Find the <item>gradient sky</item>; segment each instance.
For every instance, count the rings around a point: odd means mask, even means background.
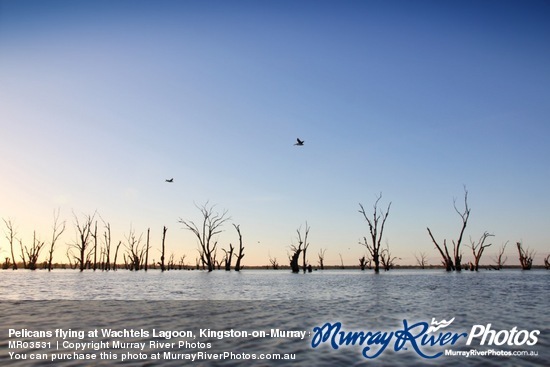
[[[326,249],[326,264],[355,263],[366,251],[358,242],[369,230],[358,211],[360,202],[369,209],[381,192],[383,208],[393,202],[384,237],[400,264],[415,264],[414,253],[426,252],[432,265],[441,262],[425,228],[429,226],[438,239],[456,240],[462,221],[453,208],[453,197],[462,205],[464,184],[468,189],[471,214],[465,240],[479,238],[485,230],[495,234],[482,262],[490,264],[499,246],[509,240],[507,264],[517,264],[516,240],[537,251],[536,265],[550,252],[550,165],[550,2],[544,1],[0,1],[0,217],[14,221],[25,244],[30,244],[33,228],[43,240],[49,241],[54,210],[59,208],[68,226],[57,251],[58,260],[65,260],[65,244],[75,240],[73,212],[80,216],[96,211],[112,226],[115,240],[123,240],[131,226],[139,233],[151,228],[152,257],[158,259],[162,226],[168,226],[167,251],[185,255],[188,263],[196,262],[196,241],[178,222],[179,218],[201,220],[195,204],[214,203],[219,210],[227,209],[231,218],[218,240],[225,245],[239,241],[231,222],[240,224],[246,247],[244,265],[267,264],[269,255],[286,264],[290,244],[297,244],[296,230],[307,221],[311,228],[309,258],[315,266],[319,249]],[[10,250],[3,236],[0,242],[2,259]],[[304,147],[292,146],[298,136],[306,141]],[[463,248],[465,261],[471,260],[470,248]]]

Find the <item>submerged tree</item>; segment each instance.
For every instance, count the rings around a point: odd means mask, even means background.
[[[291,251],[293,251],[292,255],[289,256],[290,264],[291,269],[292,273],[299,273],[300,269],[299,264],[299,258],[302,251],[302,243],[300,242],[297,248],[295,245],[291,245]]]
[[[15,259],[14,250],[14,243],[16,239],[16,235],[17,233],[13,223],[12,223],[11,219],[6,220],[4,218],[3,221],[5,224],[7,228],[7,233],[5,233],[5,236],[8,241],[10,245],[11,254],[12,258],[11,260],[13,270],[17,270],[17,264]]]
[[[548,254],[544,260],[544,263],[545,269],[549,270],[550,268],[550,253],[549,256]]]
[[[103,270],[107,270],[107,271],[111,269],[110,259],[111,247],[111,233],[110,224],[104,222],[105,229],[103,237],[104,247],[103,256],[104,254],[104,261]]]
[[[425,252],[420,252],[417,256],[417,254],[414,255],[418,266],[420,266],[421,269],[425,269],[425,268],[427,264],[427,256]]]
[[[427,229],[430,236],[433,242],[440,253],[443,259],[443,263],[447,271],[454,271],[452,270],[461,271],[462,264],[461,266],[462,253],[460,251],[460,246],[462,242],[463,235],[466,228],[468,219],[470,214],[470,209],[467,200],[468,192],[464,186],[464,202],[465,208],[463,212],[459,211],[456,205],[456,199],[453,200],[454,209],[460,216],[462,220],[462,226],[459,235],[458,240],[455,242],[453,239],[453,249],[454,261],[451,257],[447,248],[446,239],[444,239],[442,248],[435,239],[429,227]]]
[[[529,249],[524,249],[522,244],[521,242],[517,242],[517,246],[519,255],[520,265],[521,263],[522,270],[529,270],[532,268],[532,264],[534,256],[534,251]]]
[[[75,260],[79,263],[81,273],[85,268],[93,249],[90,249],[90,238],[92,234],[91,229],[93,221],[94,221],[95,213],[92,215],[86,215],[82,223],[73,212],[74,218],[74,224],[76,228],[77,234],[77,241],[70,245],[70,248],[74,249],[78,252],[75,256]]]
[[[164,272],[166,269],[164,259],[165,261],[165,240],[167,229],[164,225],[163,230],[162,240],[161,247],[161,253],[160,262],[158,262],[158,263],[161,268],[161,272]],[[198,270],[198,265],[197,268]]]
[[[318,254],[318,265],[319,263],[320,270],[324,270],[324,261],[326,249],[321,249]]]
[[[501,270],[503,267],[507,259],[507,257],[503,258],[505,250],[506,247],[509,241],[505,241],[507,242],[505,243],[500,247],[499,252],[497,256],[494,260],[496,262],[496,266],[492,266],[493,269],[497,270]]]
[[[486,248],[492,245],[493,244],[487,244],[486,246],[485,242],[488,237],[495,236],[492,234],[487,233],[489,232],[484,232],[484,233],[477,242],[478,243],[474,242],[470,237],[470,243],[471,243],[470,247],[472,251],[474,257],[473,268],[472,270],[478,271],[479,267],[479,263],[482,255],[485,249]]]
[[[137,238],[133,228],[130,228],[129,234],[126,238],[126,246],[128,253],[128,262],[127,267],[129,267],[129,270],[133,270],[137,271],[140,270],[145,252],[145,245],[141,246],[142,237],[142,233]],[[124,254],[124,258],[126,259],[126,254]]]
[[[55,247],[57,241],[61,235],[65,230],[65,221],[59,223],[59,213],[60,213],[59,209],[56,211],[54,211],[54,218],[52,238],[50,245],[48,263],[47,265],[48,271],[51,271],[53,267],[53,254]]]
[[[273,270],[278,270],[279,266],[279,262],[278,264],[277,258],[273,257],[272,258],[269,254],[269,261]]]
[[[245,255],[244,253],[244,249],[241,231],[240,230],[240,225],[237,225],[233,224],[233,225],[237,232],[239,237],[239,252],[235,254],[236,258],[235,271],[240,271],[243,267],[241,263]]]
[[[385,271],[389,271],[394,265],[394,261],[398,258],[396,257],[391,255],[389,248],[389,244],[387,242],[386,244],[386,248],[381,251],[380,254],[380,260],[383,267]]]
[[[369,259],[365,256],[364,256],[360,258],[359,261],[360,270],[364,271],[366,267],[367,268],[371,268],[370,262],[371,263],[370,259]]]
[[[233,255],[234,248],[232,244],[230,242],[229,247],[229,251],[222,249],[224,251],[225,255],[223,260],[224,264],[224,267],[226,271],[230,271],[231,269],[231,263]]]
[[[298,240],[300,244],[303,244],[302,253],[302,267],[304,274],[308,268],[307,266],[306,255],[307,250],[309,246],[309,243],[307,239],[310,229],[306,220],[305,226],[305,230],[303,240],[302,239],[301,231],[301,227],[297,230],[298,236]]]
[[[33,240],[32,244],[30,248],[25,247],[25,251],[27,258],[27,268],[31,270],[36,270],[36,266],[40,252],[43,246],[44,246],[44,242],[39,240],[36,236],[36,232],[34,230],[33,235]]]
[[[214,239],[215,236],[222,232],[221,227],[229,219],[227,216],[227,210],[222,213],[214,212],[214,206],[209,206],[208,202],[201,206],[196,206],[200,211],[202,215],[202,224],[199,226],[192,221],[181,219],[178,221],[181,223],[196,236],[199,242],[199,252],[203,263],[207,268],[210,273],[215,267],[215,255],[217,243]]]
[[[389,203],[385,213],[377,206],[382,197],[381,193],[377,198],[373,207],[373,214],[372,219],[368,216],[362,204],[359,202],[360,209],[359,211],[367,222],[369,226],[370,240],[363,236],[363,242],[359,243],[366,247],[374,264],[374,269],[375,273],[379,273],[380,265],[380,255],[381,241],[383,234],[385,223],[389,214],[391,203]]]

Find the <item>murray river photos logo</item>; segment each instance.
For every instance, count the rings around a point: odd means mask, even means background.
[[[516,326],[509,330],[493,330],[491,324],[481,325],[473,325],[469,333],[463,332],[458,333],[446,330],[453,322],[454,318],[447,320],[437,321],[433,318],[430,324],[424,321],[410,324],[407,320],[403,320],[403,327],[393,331],[345,331],[340,322],[328,323],[313,328],[311,347],[316,348],[322,345],[327,345],[335,350],[350,346],[360,346],[362,357],[372,359],[379,357],[385,350],[393,348],[394,352],[407,351],[414,351],[421,357],[429,359],[437,358],[443,355],[446,348],[464,342],[466,346],[475,345],[500,346],[506,345],[511,346],[534,346],[538,341],[539,330],[518,330]]]

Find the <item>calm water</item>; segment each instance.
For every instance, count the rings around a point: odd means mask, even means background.
[[[449,273],[438,270],[395,270],[377,275],[357,270],[339,270],[319,271],[308,274],[292,274],[288,271],[246,270],[239,273],[220,271],[209,273],[200,271],[140,272],[119,271],[115,272],[57,270],[51,271],[0,271],[1,317],[0,362],[16,366],[47,365],[52,363],[9,360],[7,329],[52,330],[56,328],[90,330],[94,328],[196,330],[203,328],[219,330],[268,330],[272,328],[309,331],[328,322],[342,322],[344,330],[389,331],[401,329],[405,318],[409,323],[456,318],[448,331],[469,333],[473,325],[491,323],[492,329],[541,330],[537,344],[532,347],[500,347],[496,349],[538,351],[538,357],[442,357],[430,361],[419,357],[412,351],[395,352],[389,348],[377,359],[368,361],[362,357],[360,347],[347,347],[336,350],[323,346],[311,349],[311,336],[298,340],[288,338],[238,339],[210,340],[213,350],[236,350],[252,353],[296,353],[296,360],[289,362],[246,361],[247,365],[409,365],[550,366],[550,306],[550,271],[536,270],[527,272],[516,270]],[[195,365],[235,365],[235,361],[196,361]],[[152,365],[153,361],[133,361],[126,365]],[[463,342],[453,348],[459,351],[472,349]],[[182,361],[163,361],[162,365],[182,365]],[[97,361],[92,365],[112,365],[113,361]],[[62,365],[83,365],[70,360]],[[478,350],[487,350],[491,347],[477,345]]]

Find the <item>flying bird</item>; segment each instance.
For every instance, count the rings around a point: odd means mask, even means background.
[[[298,141],[293,145],[298,146],[303,146],[305,141],[303,140],[298,139],[300,138],[295,139]]]
[[[170,179],[166,179],[165,182],[172,183],[173,183],[173,180],[175,179],[171,178]]]

